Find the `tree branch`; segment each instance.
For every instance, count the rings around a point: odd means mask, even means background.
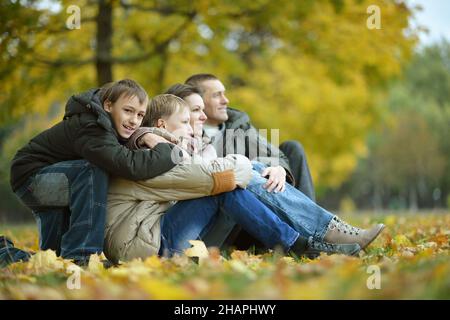
[[[59,28],[53,28],[51,29],[47,27],[49,26],[42,26],[35,29],[32,31],[42,32],[40,31],[45,31],[52,34],[65,33],[63,32],[75,31],[71,29],[66,28],[65,24]],[[86,17],[88,18],[84,18],[80,19],[80,26],[82,27],[83,24],[88,23],[94,22],[96,21],[96,17]]]
[[[172,35],[162,42],[158,44],[151,50],[143,54],[135,56],[129,57],[117,57],[112,59],[112,63],[122,64],[126,64],[138,62],[143,61],[149,58],[156,53],[160,53],[164,52],[166,48],[170,43],[173,39],[177,38],[192,20],[195,16],[194,14],[183,23],[180,26]]]
[[[75,66],[80,66],[92,63],[93,63],[97,60],[93,57],[92,57],[84,59],[60,59],[52,60],[41,57],[35,55],[34,57],[33,57],[36,62],[47,65],[53,67]]]
[[[159,13],[160,14],[164,16],[172,15],[175,14],[179,15],[188,16],[194,15],[196,14],[195,10],[187,11],[180,10],[174,9],[175,8],[169,6],[163,7],[148,7],[143,5],[137,4],[130,4],[123,0],[121,0],[120,5],[125,9],[132,9],[140,11],[151,12]]]
[[[172,35],[165,40],[156,45],[154,48],[142,54],[133,56],[117,57],[107,57],[103,61],[107,63],[126,64],[130,64],[143,61],[150,58],[153,54],[164,52],[172,40],[178,37],[187,26],[194,18],[196,13],[192,12],[188,17],[176,30]],[[34,54],[33,57],[36,62],[54,67],[75,66],[80,66],[96,62],[96,58],[92,57],[84,59],[57,59],[55,60],[47,59],[41,56]]]
[[[147,12],[153,12],[158,13],[165,16],[176,14],[180,15],[189,16],[193,14],[197,14],[195,10],[189,11],[178,10],[168,6],[164,7],[148,7],[144,5],[136,4],[131,4],[127,3],[123,0],[121,0],[120,5],[125,9],[132,9]],[[225,14],[226,17],[233,18],[240,18],[244,17],[263,12],[265,5],[262,5],[260,8],[256,9],[241,10],[238,12]]]

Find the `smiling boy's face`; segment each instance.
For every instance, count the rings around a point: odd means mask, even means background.
[[[144,117],[147,109],[148,99],[141,104],[136,96],[127,97],[123,94],[116,102],[112,103],[109,101],[105,101],[104,106],[105,111],[109,112],[111,116],[114,126],[118,133],[120,137],[127,139],[131,136],[142,123]]]

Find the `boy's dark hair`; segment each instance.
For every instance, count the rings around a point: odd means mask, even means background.
[[[203,95],[203,89],[201,84],[205,81],[212,80],[218,80],[218,79],[215,75],[211,74],[202,73],[200,74],[195,74],[189,77],[185,82],[185,83],[198,88],[201,92]]]
[[[114,103],[123,95],[126,97],[131,97],[136,96],[141,104],[145,102],[149,98],[146,92],[136,81],[129,79],[124,79],[122,80],[108,83],[102,86],[99,93],[102,105],[103,106],[104,102],[107,101]]]
[[[149,112],[144,120],[145,122],[143,126],[156,127],[159,119],[167,118],[186,107],[188,107],[188,105],[184,100],[179,97],[172,94],[160,94],[151,99],[149,106]]]
[[[164,93],[174,95],[182,99],[184,99],[189,96],[193,94],[196,94],[201,95],[200,89],[198,87],[187,84],[182,84],[178,83],[173,85]]]

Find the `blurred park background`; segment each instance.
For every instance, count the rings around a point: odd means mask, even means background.
[[[197,0],[154,0],[144,1],[122,0],[50,1],[0,0],[0,195],[0,223],[30,221],[33,217],[16,199],[9,186],[9,166],[14,153],[33,136],[61,119],[67,99],[73,94],[110,81],[128,77],[139,81],[152,96],[162,92],[173,83],[182,82],[193,73],[214,73],[225,83],[231,106],[248,112],[257,128],[280,128],[280,141],[295,139],[301,141],[309,158],[319,202],[328,208],[342,212],[360,210],[442,210],[450,207],[450,22],[444,22],[447,31],[436,36],[432,27],[450,13],[449,1],[313,0]],[[370,4],[380,8],[380,28],[373,28],[374,11],[367,11]]]

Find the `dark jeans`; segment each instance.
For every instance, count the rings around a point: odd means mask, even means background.
[[[221,246],[224,244],[228,245],[232,245],[242,249],[248,248],[249,246],[256,245],[257,247],[262,246],[260,242],[239,226],[237,226],[234,220],[224,212],[223,207],[221,209],[216,222],[209,232],[205,236],[205,241],[208,245]],[[295,181],[295,188],[302,192],[302,193],[315,202],[315,195],[313,183],[304,149],[298,141],[290,140],[284,142],[280,145],[280,149],[288,158],[289,162]]]
[[[313,183],[306,156],[303,146],[297,141],[291,140],[282,143],[279,147],[282,152],[288,157],[290,166],[295,180],[295,187],[313,201],[315,202],[315,193]]]
[[[304,194],[293,186],[287,183],[283,192],[276,193],[267,191],[264,186],[267,182],[267,178],[261,176],[262,173],[268,166],[256,161],[252,161],[253,170],[252,174],[252,178],[246,189],[252,193],[281,219],[286,222],[304,237],[308,238],[312,236],[314,240],[321,242],[323,239],[328,229],[328,226],[334,215],[321,207],[314,202]]]
[[[41,250],[53,249],[64,258],[79,260],[88,259],[91,254],[101,253],[103,249],[108,181],[108,175],[103,171],[85,160],[71,160],[57,163],[43,168],[33,176],[22,186],[16,191],[16,195],[32,210],[37,222],[39,234],[39,246]]]
[[[279,246],[287,251],[299,237],[299,233],[279,218],[250,192],[248,190],[236,189],[236,190],[218,195],[177,202],[163,217],[161,223],[161,243],[160,254],[167,254],[182,253],[185,249],[190,247],[189,240],[202,239],[216,220],[219,208],[222,207],[228,215],[254,237],[263,243],[266,247],[271,248]]]
[[[9,239],[3,236],[0,236],[0,268],[6,267],[8,265],[15,262],[24,261],[28,261],[31,255],[31,253],[25,251],[14,247],[13,242]]]

